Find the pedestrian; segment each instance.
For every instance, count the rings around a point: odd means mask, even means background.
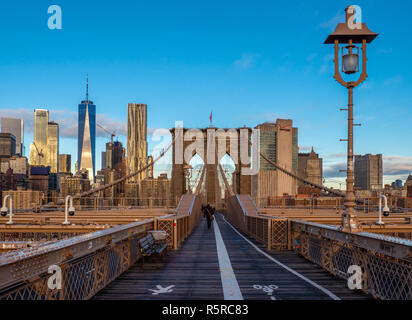
[[[213,212],[210,205],[209,204],[204,207],[205,206],[202,206],[202,210],[207,220],[207,225],[209,230],[211,228],[211,224],[214,218],[213,213]]]

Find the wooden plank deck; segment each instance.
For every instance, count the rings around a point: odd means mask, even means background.
[[[207,230],[206,222],[203,218],[191,235],[178,251],[169,251],[163,262],[153,263],[153,258],[146,259],[144,267],[140,261],[96,295],[93,299],[132,300],[136,299],[145,300],[159,299],[164,300],[223,300],[223,291],[218,259],[214,229]],[[310,300],[331,299],[331,296],[267,258],[246,241],[225,221],[221,215],[217,215],[216,220],[229,256],[232,267],[244,299],[271,300]],[[259,247],[274,258],[342,299],[371,299],[368,295],[348,289],[345,281],[336,278],[319,267],[293,252],[283,252],[269,251]],[[170,292],[157,293],[150,290],[158,290],[160,285],[160,289],[169,288]]]

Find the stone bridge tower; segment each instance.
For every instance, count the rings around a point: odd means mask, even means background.
[[[171,194],[173,200],[178,201],[182,195],[188,192],[186,185],[186,169],[189,165],[189,161],[197,153],[203,161],[206,168],[204,180],[206,192],[206,199],[209,204],[218,207],[221,201],[221,189],[219,185],[219,178],[218,165],[221,159],[227,154],[231,157],[235,164],[235,170],[232,180],[232,189],[235,194],[251,194],[251,175],[247,174],[243,174],[242,169],[251,169],[251,140],[252,129],[246,127],[234,129],[221,129],[210,127],[202,129],[174,128],[170,129],[173,141],[172,170]],[[241,152],[245,154],[241,158]]]

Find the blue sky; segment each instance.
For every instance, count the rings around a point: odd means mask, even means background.
[[[322,43],[338,22],[344,22],[344,8],[352,3],[362,7],[363,21],[380,36],[368,47],[368,80],[355,91],[355,118],[363,126],[355,129],[355,150],[357,154],[384,153],[385,182],[406,177],[412,170],[412,155],[410,135],[412,90],[410,53],[412,49],[410,13],[412,5],[409,1],[391,1],[389,6],[386,1],[374,0],[351,2],[343,1],[132,1],[36,1],[2,1],[0,5],[0,116],[18,116],[26,120],[25,137],[26,154],[32,139],[33,108],[49,108],[52,120],[61,124],[60,153],[71,153],[74,161],[77,156],[77,105],[85,96],[85,77],[89,73],[90,98],[97,104],[98,122],[119,133],[119,140],[126,143],[124,136],[128,102],[148,104],[148,126],[153,129],[173,127],[175,120],[183,120],[186,127],[206,127],[209,123],[209,115],[212,109],[214,125],[220,127],[254,126],[265,121],[275,121],[278,117],[291,118],[299,129],[299,145],[304,153],[313,145],[323,158],[325,175],[330,185],[344,180],[338,169],[344,168],[346,145],[338,140],[346,136],[345,113],[338,110],[348,102],[345,89],[333,80],[332,47]],[[48,7],[53,4],[61,6],[63,14],[63,30],[51,30],[47,28]],[[109,137],[100,130],[97,146],[97,170],[100,166],[100,153]],[[149,140],[149,147],[156,144]]]

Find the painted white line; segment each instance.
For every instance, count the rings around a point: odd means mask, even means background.
[[[213,221],[214,231],[215,235],[219,266],[224,297],[224,300],[244,300],[241,292],[235,275],[232,267],[228,253],[222,238],[221,233],[215,218]]]
[[[334,300],[341,300],[340,298],[325,288],[321,286],[309,279],[292,269],[286,265],[277,260],[262,250],[245,237],[234,227],[232,226],[230,222],[226,220],[224,216],[222,214],[222,217],[227,224],[240,236],[260,253],[269,259],[285,269],[303,280],[307,282],[316,288],[320,290]]]

